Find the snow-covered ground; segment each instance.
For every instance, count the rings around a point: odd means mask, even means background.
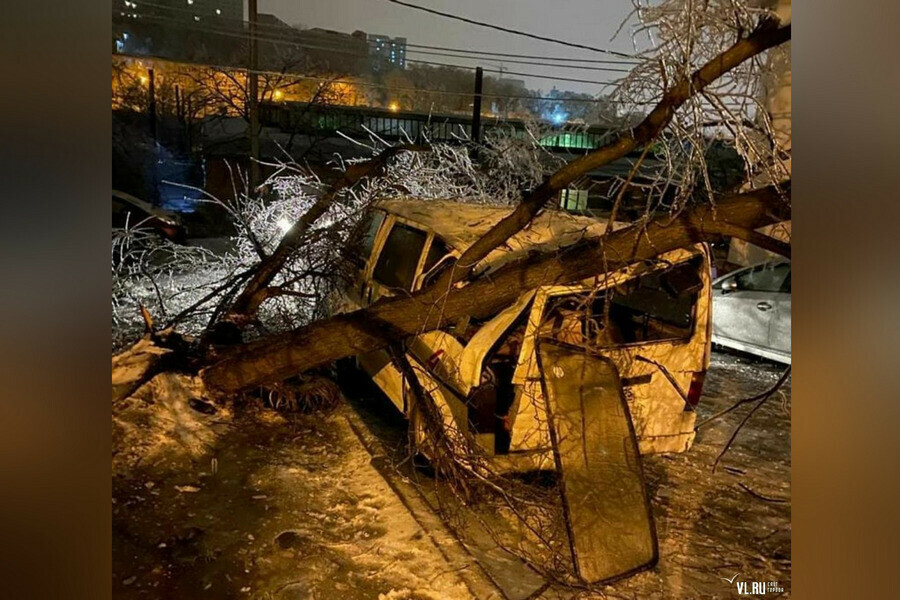
[[[137,452],[137,458],[122,457],[120,465],[114,460],[113,497],[113,590],[116,598],[248,598],[271,599],[319,598],[464,599],[473,596],[432,541],[370,463],[370,457],[350,429],[341,411],[328,415],[299,415],[286,418],[267,410],[194,416],[191,408],[182,406],[152,418],[172,421],[169,437],[176,439],[189,423],[213,436],[194,436],[202,452],[190,453],[174,444],[159,452]],[[121,420],[141,422],[136,413],[146,412],[138,400],[117,414]]]
[[[162,376],[113,407],[113,588],[115,598],[235,598],[404,599],[499,597],[483,574],[433,516],[429,520],[427,504],[399,497],[389,474],[402,459],[403,419],[380,416],[376,399],[358,399],[329,414],[282,415],[253,404],[232,410],[189,401],[159,402],[160,394],[175,385],[190,388],[193,382],[180,376]],[[710,470],[717,454],[751,404],[700,430],[692,451],[682,455],[648,457],[644,460],[660,542],[660,562],[654,569],[592,592],[549,588],[541,598],[595,597],[648,598],[732,597],[736,586],[723,580],[738,574],[735,581],[777,581],[790,596],[791,553],[790,502],[790,387],[783,397],[774,397],[752,418],[714,474]],[[778,365],[716,353],[708,377],[698,421],[771,385],[781,373]],[[363,444],[349,424],[362,425],[375,444]],[[378,452],[377,445],[398,451]]]

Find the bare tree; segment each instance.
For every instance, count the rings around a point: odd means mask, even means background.
[[[406,297],[382,301],[370,308],[336,316],[284,334],[270,337],[224,351],[220,360],[205,370],[204,378],[211,387],[227,391],[235,391],[270,381],[276,381],[340,358],[384,347],[388,344],[383,337],[371,332],[371,323],[385,323],[393,331],[408,336],[443,327],[461,317],[486,318],[513,302],[523,290],[543,285],[562,284],[602,274],[603,269],[613,270],[683,247],[725,234],[746,239],[753,237],[753,230],[790,214],[785,205],[790,189],[788,185],[738,195],[718,202],[715,210],[709,206],[698,206],[682,212],[674,220],[667,215],[611,233],[595,242],[588,242],[563,258],[554,253],[515,263],[462,287],[441,287],[434,285]]]

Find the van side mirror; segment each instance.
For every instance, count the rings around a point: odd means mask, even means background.
[[[721,289],[723,294],[729,293],[733,291],[737,290],[737,281],[733,278],[727,280],[722,283]]]

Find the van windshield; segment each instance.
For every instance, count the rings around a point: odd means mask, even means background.
[[[696,256],[690,260],[661,270],[655,270],[607,290],[589,290],[552,297],[548,302],[539,331],[539,336],[569,344],[598,348],[627,344],[672,340],[686,340],[692,335],[696,316],[696,303],[703,284],[700,271],[703,265],[703,256]]]

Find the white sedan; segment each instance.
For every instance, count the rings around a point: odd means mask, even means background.
[[[782,260],[776,260],[736,271],[715,280],[713,284],[713,343],[784,363],[791,364],[791,262]]]

